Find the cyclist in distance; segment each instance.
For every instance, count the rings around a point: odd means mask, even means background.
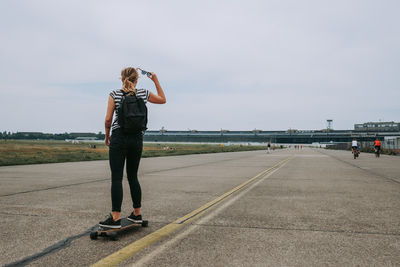
[[[352,153],[355,153],[359,151],[358,145],[358,141],[357,143],[356,138],[353,138],[352,145]]]
[[[374,142],[374,146],[376,155],[379,156],[379,155],[381,148],[381,143],[379,139],[377,137],[376,140]]]

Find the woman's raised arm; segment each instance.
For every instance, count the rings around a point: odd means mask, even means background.
[[[166,103],[166,99],[165,95],[163,91],[156,75],[157,74],[151,73],[151,76],[149,77],[154,83],[156,87],[157,93],[157,95],[153,94],[154,93],[150,92],[148,101],[155,104],[162,104]]]

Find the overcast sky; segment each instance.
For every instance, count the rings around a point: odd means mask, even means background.
[[[350,1],[297,1],[204,1],[26,1],[2,0],[0,4],[0,109],[1,131],[82,132],[104,132],[104,120],[108,95],[111,90],[120,88],[119,72],[126,66],[140,67],[156,73],[166,94],[166,105],[149,104],[149,129],[190,130],[252,130],[321,129],[326,127],[326,119],[333,119],[333,129],[352,129],[354,124],[370,121],[400,121],[400,15],[400,1]],[[145,77],[141,77],[138,86],[156,92],[153,83]]]

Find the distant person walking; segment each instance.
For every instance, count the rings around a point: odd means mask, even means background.
[[[267,147],[267,152],[269,155],[271,148],[271,144],[272,143],[268,142]]]
[[[136,89],[139,76],[137,70],[131,67],[121,70],[122,89],[112,91],[109,96],[106,116],[105,121],[105,142],[109,149],[109,162],[111,170],[111,191],[112,211],[108,218],[103,221],[99,222],[100,226],[115,228],[121,228],[121,208],[123,197],[123,190],[122,186],[123,172],[125,162],[131,197],[133,204],[133,210],[127,219],[138,223],[142,222],[141,209],[141,188],[139,183],[137,174],[143,147],[143,135],[146,128],[147,120],[147,112],[146,103],[149,102],[157,104],[162,104],[166,103],[166,98],[158,80],[156,74],[144,71],[141,73],[147,75],[154,83],[157,91],[157,95],[145,89]],[[135,119],[130,119],[135,112],[142,115],[135,115]],[[110,137],[110,129],[112,133]]]

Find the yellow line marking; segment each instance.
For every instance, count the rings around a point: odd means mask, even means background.
[[[115,266],[127,259],[131,257],[138,252],[144,248],[150,245],[164,237],[174,232],[180,228],[187,223],[193,220],[198,217],[217,204],[230,196],[252,182],[284,164],[292,158],[290,157],[279,162],[275,165],[263,171],[252,178],[246,181],[229,191],[217,198],[209,202],[197,209],[171,223],[155,231],[123,248],[112,254],[104,258],[92,265],[92,267],[103,266]]]

